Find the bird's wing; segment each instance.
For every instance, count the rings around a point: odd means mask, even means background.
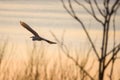
[[[24,22],[20,21],[20,24],[29,31],[34,35],[37,36],[39,36],[37,32],[32,29],[29,25]]]
[[[51,44],[56,44],[56,42],[53,42],[46,39],[42,39],[45,41]]]

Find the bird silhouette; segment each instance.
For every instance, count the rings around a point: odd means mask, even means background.
[[[50,44],[56,44],[56,42],[53,42],[41,37],[42,36],[38,36],[40,35],[27,24],[24,22],[20,21],[20,24],[29,31],[35,36],[29,37],[32,38],[33,41],[45,41],[49,43]]]

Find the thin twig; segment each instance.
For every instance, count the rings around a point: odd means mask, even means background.
[[[58,44],[58,45],[69,59],[71,59],[82,71],[92,80],[94,80],[90,74],[85,70],[83,66],[79,65],[78,61],[76,61],[73,57],[69,55],[69,50],[65,44],[62,44],[61,46],[61,42],[63,42],[59,40],[51,30],[50,34],[51,33],[55,40],[59,42],[57,42]]]
[[[74,0],[77,4],[85,9],[88,13],[92,15],[92,13],[82,4],[76,0]]]
[[[112,60],[113,58],[114,60],[114,58],[120,50],[120,48],[118,48],[118,49],[114,51],[114,54],[109,60],[106,64],[105,67],[106,68]]]
[[[118,48],[119,50],[120,48],[120,43],[113,48],[113,49],[108,52],[106,56],[107,56],[112,53],[112,52]]]
[[[97,51],[93,42],[92,41],[90,36],[83,23],[76,15],[73,9],[71,2],[69,0],[69,6],[72,12],[72,13],[68,11],[67,11],[70,15],[80,23],[87,36],[89,41],[90,41],[92,47],[99,61],[99,59],[100,59]],[[64,5],[64,1],[62,0],[62,5],[63,3],[64,8],[68,10],[65,4]],[[73,15],[71,15],[71,14],[72,14]]]
[[[69,11],[64,2],[64,0],[61,0],[61,1],[63,5],[63,6],[68,13],[72,16],[74,15]]]
[[[110,15],[112,15],[114,12],[115,11],[119,8],[120,4],[120,0],[116,0],[111,9]]]
[[[98,5],[97,1],[95,0],[94,1],[94,2],[100,14],[104,17],[105,16],[104,13],[103,13]]]
[[[101,20],[96,16],[93,6],[91,2],[91,0],[89,0],[89,4],[92,12],[92,16],[99,22],[102,24],[103,24],[102,20]]]

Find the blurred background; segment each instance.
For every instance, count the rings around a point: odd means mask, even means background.
[[[11,61],[16,61],[15,63],[13,62],[15,66],[13,68],[13,64],[11,64],[13,69],[11,70],[15,71],[18,69],[18,71],[25,68],[20,68],[20,69],[16,68],[16,63],[18,59],[18,63],[19,67],[21,65],[21,61],[25,62],[28,58],[28,54],[25,53],[31,53],[33,49],[34,51],[34,47],[45,49],[45,52],[43,53],[46,53],[51,57],[58,53],[60,53],[58,48],[57,45],[50,45],[47,43],[43,41],[44,42],[34,42],[28,37],[32,36],[32,34],[22,27],[19,22],[22,21],[28,24],[29,25],[43,37],[50,40],[55,41],[54,37],[51,35],[50,31],[52,31],[56,36],[59,40],[64,34],[64,43],[67,44],[70,50],[74,49],[79,52],[77,53],[83,55],[85,55],[82,53],[86,53],[90,49],[90,45],[88,40],[80,24],[69,15],[63,7],[63,6],[60,0],[0,0],[0,42],[2,45],[5,41],[7,42],[8,41],[7,51],[7,55],[4,60],[6,63],[6,59],[8,61],[13,60]],[[99,52],[101,51],[102,31],[102,26],[97,22],[80,7],[73,3],[76,11],[82,21],[84,22],[87,29],[96,47]],[[120,41],[120,11],[118,11],[116,18],[116,45],[118,41],[119,43]],[[112,41],[113,35],[113,29],[111,26],[110,31],[110,35],[109,39],[112,39],[108,42],[112,46],[109,46],[109,49],[111,49],[113,45]],[[102,19],[100,15],[96,13],[98,17]],[[13,54],[14,52],[14,57],[12,53],[11,55],[11,49]],[[14,71],[11,75],[13,76],[14,75]],[[38,48],[38,52],[35,53],[39,53],[39,49]],[[8,60],[8,56],[9,58],[11,60]],[[53,58],[57,59],[56,57]],[[99,5],[101,4],[100,2]]]

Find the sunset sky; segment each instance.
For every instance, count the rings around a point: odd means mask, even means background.
[[[6,69],[6,65],[11,71],[10,71],[12,75],[13,78],[17,71],[19,75],[19,71],[25,71],[27,64],[29,65],[29,59],[33,59],[30,57],[45,58],[47,63],[48,62],[52,63],[52,59],[53,61],[53,68],[60,67],[61,71],[62,70],[60,61],[57,62],[57,60],[60,60],[68,64],[72,62],[74,63],[74,60],[72,60],[66,56],[65,52],[56,44],[51,45],[44,41],[39,42],[41,41],[33,42],[31,39],[32,34],[20,25],[20,21],[22,21],[28,24],[33,29],[37,32],[39,33],[39,35],[49,40],[54,41],[56,41],[50,32],[52,31],[56,37],[60,40],[62,39],[64,33],[64,43],[67,47],[69,51],[70,55],[75,56],[76,59],[79,64],[79,60],[80,61],[80,65],[85,64],[81,61],[85,62],[86,58],[88,59],[88,62],[86,63],[88,68],[91,67],[93,68],[93,72],[91,73],[95,72],[98,67],[98,62],[103,60],[102,59],[104,58],[99,58],[99,61],[96,57],[89,41],[80,23],[78,22],[69,15],[63,7],[63,6],[60,0],[0,0],[0,50],[4,49],[1,47],[3,43],[7,40],[8,40],[8,44],[6,49],[5,47],[5,53],[8,53],[3,56],[3,63],[2,67],[0,66],[1,70],[5,67]],[[102,35],[103,26],[99,23],[91,16],[81,7],[78,7],[79,5],[75,3],[72,3],[77,15],[83,22],[97,50],[98,54],[100,53],[101,55],[102,48],[101,50],[102,40]],[[120,43],[120,10],[118,10],[116,17],[116,44]],[[113,24],[111,20],[109,34],[108,48],[107,52],[113,49]],[[120,71],[119,62],[120,64],[119,60],[115,65],[116,65],[115,70],[115,77],[119,75]],[[103,18],[100,14],[95,7],[95,5],[92,6],[94,7],[96,12],[96,16],[101,20],[103,20]],[[78,0],[82,3],[90,10],[90,6],[82,0]],[[99,4],[98,5],[102,8],[104,7],[101,3],[102,0],[97,0]],[[90,52],[89,59],[86,56],[88,52]],[[69,69],[74,68],[73,63],[69,68]],[[40,64],[43,66],[42,62],[46,64],[43,59]],[[43,54],[45,55],[45,57],[38,57]],[[95,59],[95,63],[96,64],[90,63]],[[111,0],[109,7],[110,6],[114,0]],[[67,69],[65,63],[64,65],[64,69]],[[75,71],[75,73],[78,68],[78,66],[77,66]],[[104,75],[108,77],[108,73]],[[56,66],[56,63],[60,65]],[[88,65],[92,65],[91,64],[93,65],[93,67]],[[64,3],[68,6],[66,2]],[[32,54],[30,53],[36,53],[34,54],[30,55]],[[0,54],[0,58],[1,60],[1,55]],[[45,65],[45,67],[47,66],[49,65]],[[77,72],[76,74],[79,76]],[[105,57],[106,59],[106,56],[102,56]],[[56,69],[57,70],[53,72],[55,72],[58,70]],[[37,63],[37,58],[36,61]]]
[[[32,42],[30,38],[29,38],[32,34],[26,30],[22,27],[21,26],[19,22],[22,21],[26,22],[28,24],[42,36],[46,38],[54,41],[54,39],[50,32],[51,30],[60,40],[60,38],[65,30],[65,39],[66,43],[71,44],[76,46],[76,43],[78,46],[78,43],[84,46],[88,41],[84,32],[80,24],[71,17],[64,9],[60,0],[0,0],[0,36],[3,37],[10,37],[8,38],[14,42],[12,43],[18,44],[27,41],[25,40]],[[99,35],[102,35],[102,25],[97,22],[80,7],[79,8],[77,4],[74,4],[74,6],[79,15],[79,16],[83,22],[84,22],[86,27],[94,41],[96,41],[96,46],[101,47],[101,45],[99,45],[101,42],[101,36]],[[119,36],[120,34],[120,26],[119,28],[120,22],[120,11],[116,14],[118,14],[116,17],[116,30],[117,36]],[[112,39],[112,28],[110,28],[110,35],[111,33],[110,39]],[[115,39],[120,42],[120,38],[118,37]],[[100,15],[98,13],[97,16],[102,19]],[[102,6],[101,4],[98,5]],[[86,6],[88,6],[87,3]],[[112,44],[111,41],[110,43]]]

